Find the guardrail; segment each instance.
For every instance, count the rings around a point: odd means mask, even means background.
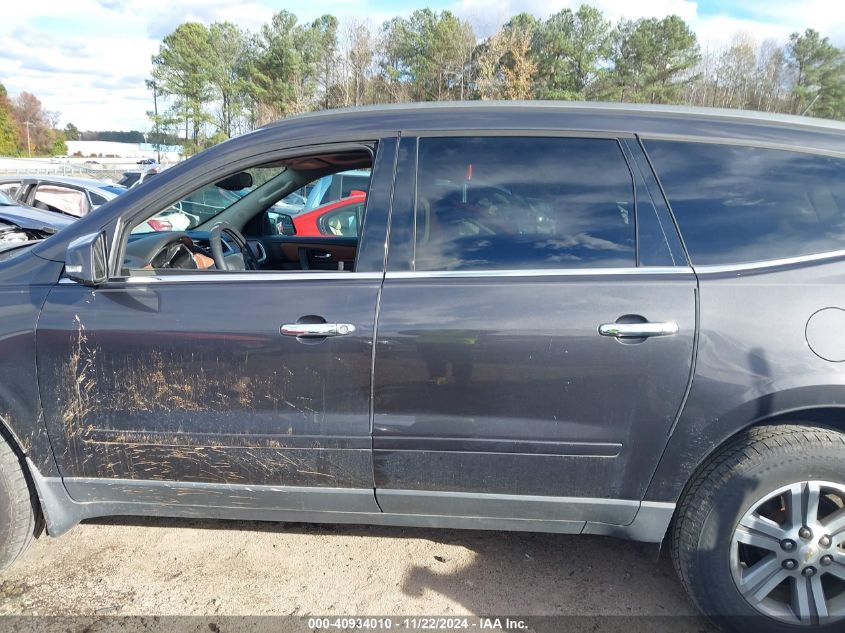
[[[115,182],[120,179],[125,171],[139,169],[138,165],[115,166],[111,168],[95,169],[64,163],[36,163],[11,165],[6,161],[0,161],[0,176],[58,176],[87,178],[105,181],[111,181]]]

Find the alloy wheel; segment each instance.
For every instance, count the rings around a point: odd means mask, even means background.
[[[845,485],[819,481],[804,481],[780,488],[753,504],[736,526],[732,537],[730,559],[733,578],[740,593],[751,606],[764,615],[795,625],[811,625],[825,624],[845,618]]]

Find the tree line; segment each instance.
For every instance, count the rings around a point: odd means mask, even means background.
[[[194,150],[289,115],[324,108],[413,101],[500,99],[585,100],[714,106],[845,119],[845,53],[813,29],[793,33],[787,42],[757,41],[749,34],[736,34],[728,44],[703,50],[690,26],[677,16],[610,22],[599,9],[585,4],[576,10],[565,9],[543,20],[521,12],[489,37],[479,40],[471,24],[448,11],[417,10],[407,17],[395,17],[376,29],[354,18],[342,24],[330,14],[305,24],[290,12],[280,11],[254,33],[226,21],[209,25],[185,22],[163,39],[158,53],[152,60],[152,79],[148,81],[156,107],[150,114],[156,133],[181,134]]]
[[[59,112],[45,110],[37,97],[30,92],[21,92],[13,101],[9,96],[5,87],[0,83],[0,156],[49,156],[66,154],[67,150],[64,133],[57,129]]]
[[[182,139],[174,134],[145,134],[139,131],[80,131],[71,121],[62,129],[58,129],[60,112],[46,110],[39,99],[33,94],[25,91],[12,100],[5,87],[0,82],[0,156],[24,157],[28,156],[39,157],[63,155],[68,154],[67,141],[108,141],[128,143],[158,143],[164,145],[178,145],[183,143]]]

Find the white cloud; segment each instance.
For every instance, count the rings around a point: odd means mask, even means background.
[[[615,21],[621,18],[658,17],[675,14],[686,20],[692,20],[697,15],[697,3],[690,0],[639,0],[635,2],[631,0],[580,0],[459,0],[454,6],[455,13],[475,24],[480,36],[484,37],[492,33],[509,18],[517,13],[524,12],[543,18],[566,8],[576,10],[581,5],[587,3],[601,10],[609,20]]]

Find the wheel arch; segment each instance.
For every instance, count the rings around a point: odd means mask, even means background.
[[[807,404],[774,412],[754,418],[749,419],[739,427],[734,426],[732,431],[701,456],[687,475],[674,500],[677,504],[670,523],[665,533],[664,540],[671,535],[676,518],[683,499],[701,471],[705,469],[712,458],[717,455],[741,435],[756,427],[773,426],[780,424],[800,424],[820,428],[832,429],[845,434],[845,401],[841,404]],[[747,403],[757,407],[758,402]]]
[[[28,454],[28,445],[24,443],[13,429],[10,423],[8,415],[0,414],[0,436],[12,449],[18,458],[23,461]]]

